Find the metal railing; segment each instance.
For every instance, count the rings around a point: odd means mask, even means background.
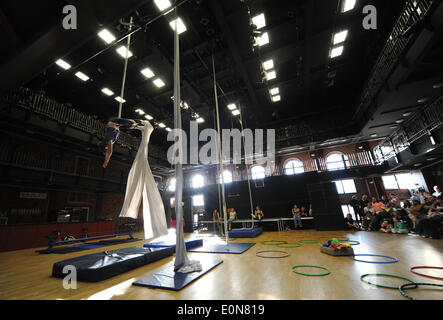
[[[388,160],[404,150],[414,142],[443,125],[443,96],[440,96],[426,106],[401,125],[401,127],[389,137],[382,141],[379,145],[374,148],[375,159],[378,164]]]
[[[410,42],[413,37],[413,34],[405,35],[405,32],[423,19],[428,15],[435,0],[408,0],[387,41],[371,73],[361,97],[360,101],[359,110],[360,112],[367,109],[376,96],[386,80],[394,68],[400,60],[403,52]]]
[[[23,109],[29,110],[35,113],[46,117],[56,121],[59,123],[78,129],[82,131],[97,136],[101,141],[105,136],[105,129],[106,127],[104,123],[74,109],[64,104],[60,103],[48,98],[42,93],[36,93],[26,88],[21,87],[13,91],[2,98],[3,101],[14,105]],[[138,148],[140,141],[141,140],[128,134],[122,132],[119,137],[117,144],[123,147],[134,149]]]

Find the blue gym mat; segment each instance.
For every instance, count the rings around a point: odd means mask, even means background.
[[[246,251],[250,248],[256,244],[254,243],[230,243],[229,245],[217,243],[210,244],[206,243],[205,245],[198,247],[189,249],[188,252],[214,253],[240,254]]]
[[[158,248],[173,247],[175,252],[175,248],[176,244],[174,238],[174,242],[170,241],[163,241],[155,242],[144,244],[144,247],[149,248]],[[202,246],[203,244],[203,240],[201,239],[196,239],[192,240],[185,240],[185,243],[186,249],[190,249],[196,247]]]
[[[133,283],[133,285],[154,288],[178,291],[182,289],[208,272],[223,262],[222,260],[218,260],[207,258],[202,257],[201,259],[199,256],[199,260],[202,266],[202,271],[183,274],[184,273],[175,273],[173,264],[153,274],[151,274]]]
[[[263,231],[263,229],[259,227],[254,227],[256,228],[245,229],[241,229],[233,230],[229,232],[229,237],[232,238],[254,238],[261,234]]]

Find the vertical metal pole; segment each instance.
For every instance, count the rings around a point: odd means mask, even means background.
[[[179,141],[178,155],[176,155],[175,175],[176,181],[175,201],[176,213],[176,257],[174,263],[174,270],[176,271],[184,265],[189,263],[189,260],[187,256],[184,238],[182,220],[183,222],[183,209],[182,205],[183,187],[183,171],[182,166],[183,146],[182,124],[180,103],[181,99],[180,94],[180,56],[178,27],[177,25],[178,11],[176,7],[175,11],[176,23],[174,34],[174,127],[177,131],[179,137],[175,136]]]
[[[124,96],[125,87],[127,70],[129,55],[129,51],[131,40],[131,34],[130,34],[127,39],[126,55],[125,60],[124,71],[123,75],[121,91],[120,96],[121,99],[119,103],[119,108],[118,117],[121,118],[122,114],[122,108]],[[130,24],[129,31],[133,30],[132,29],[133,17],[131,16],[130,20]]]
[[[223,173],[223,163],[221,143],[221,133],[220,124],[219,111],[218,100],[217,89],[216,78],[215,67],[214,54],[212,54],[213,76],[215,101],[216,107],[217,128],[218,130],[218,141],[219,149],[218,147],[219,163],[219,170],[221,173],[222,202],[223,208],[224,223],[225,229],[226,244],[229,245],[229,234],[227,224],[227,212],[225,196],[224,176]]]
[[[246,160],[246,150],[244,134],[243,122],[241,109],[239,105],[240,113],[240,122],[242,133],[242,138],[244,150],[245,163],[247,174],[248,185],[249,193],[250,206],[251,212],[251,228],[255,227],[254,226],[254,219],[252,216],[252,215],[254,212],[251,188],[250,183],[249,171],[249,167]]]

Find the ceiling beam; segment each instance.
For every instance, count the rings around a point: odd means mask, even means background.
[[[259,104],[257,96],[245,68],[239,51],[231,30],[223,14],[223,9],[219,3],[219,0],[209,0],[210,6],[213,13],[223,33],[226,37],[228,44],[229,50],[234,61],[236,65],[236,67],[246,85],[249,96],[252,101],[251,108],[252,113],[257,117],[260,122],[262,121],[262,113],[259,109]]]
[[[95,36],[97,31],[100,26],[111,24],[142,5],[147,0],[132,0],[118,1],[96,0],[92,1],[86,0],[71,0],[70,4],[75,6],[78,14],[77,18],[78,26],[78,30],[65,30],[62,26],[63,13],[61,11],[59,22],[38,38],[33,41],[13,58],[3,62],[0,68],[0,74],[7,75],[13,75],[13,77],[0,77],[0,94],[19,86],[32,79],[54,63],[54,59],[65,56],[82,45],[91,38]]]

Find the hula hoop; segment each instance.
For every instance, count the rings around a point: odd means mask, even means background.
[[[302,244],[317,244],[319,243],[318,240],[299,240],[298,242]]]
[[[311,277],[318,276],[325,276],[330,274],[331,273],[330,270],[324,267],[319,266],[307,265],[298,265],[292,267],[292,272],[293,272],[300,275],[307,276],[313,276]],[[322,274],[308,274],[295,271],[296,268],[301,268],[303,267],[307,267],[320,269],[328,271],[327,272]]]
[[[418,286],[430,286],[439,287],[443,287],[443,285],[439,284],[420,283],[415,283],[413,284],[406,284],[399,286],[398,290],[399,290],[402,295],[410,300],[416,300],[416,299],[408,295],[404,292],[404,290],[411,289],[413,288],[408,288],[408,287],[413,285]]]
[[[343,239],[345,240],[337,240],[340,242],[345,242],[352,246],[353,245],[360,245],[360,242],[355,240]]]
[[[443,269],[443,267],[439,267],[425,266],[414,266],[416,267],[411,267],[410,270],[413,273],[419,276],[425,277],[438,280],[442,280],[443,282],[443,278],[441,277],[436,277],[419,273],[413,270],[418,269]]]
[[[383,276],[395,278],[407,281],[411,283],[411,284],[415,284],[415,282],[409,279],[399,276],[388,274],[365,274],[360,277],[360,280],[368,284],[373,285],[380,288],[393,289],[398,289],[398,287],[396,287],[381,285],[373,283],[367,280],[364,280],[365,277],[370,276]],[[415,289],[419,287],[416,284],[415,287],[414,287],[410,289]]]
[[[302,246],[302,244],[295,242],[296,243],[291,243],[276,245],[277,247],[282,248],[297,248]]]
[[[285,258],[290,256],[290,254],[288,252],[276,250],[262,250],[264,251],[260,251],[256,252],[256,256],[258,257],[265,258],[276,258],[274,259],[281,258]],[[260,255],[263,253],[282,253],[286,255],[280,256],[268,256]]]
[[[364,254],[355,254],[348,256],[353,260],[358,262],[373,263],[380,264],[384,264],[397,263],[398,261],[398,259],[394,257],[386,256],[382,255]],[[370,261],[355,259],[356,256],[365,256],[380,257],[389,258],[387,259],[391,259],[394,261]]]
[[[286,241],[281,241],[269,240],[267,241],[262,241],[261,243],[265,245],[275,245],[288,244],[288,242]]]

